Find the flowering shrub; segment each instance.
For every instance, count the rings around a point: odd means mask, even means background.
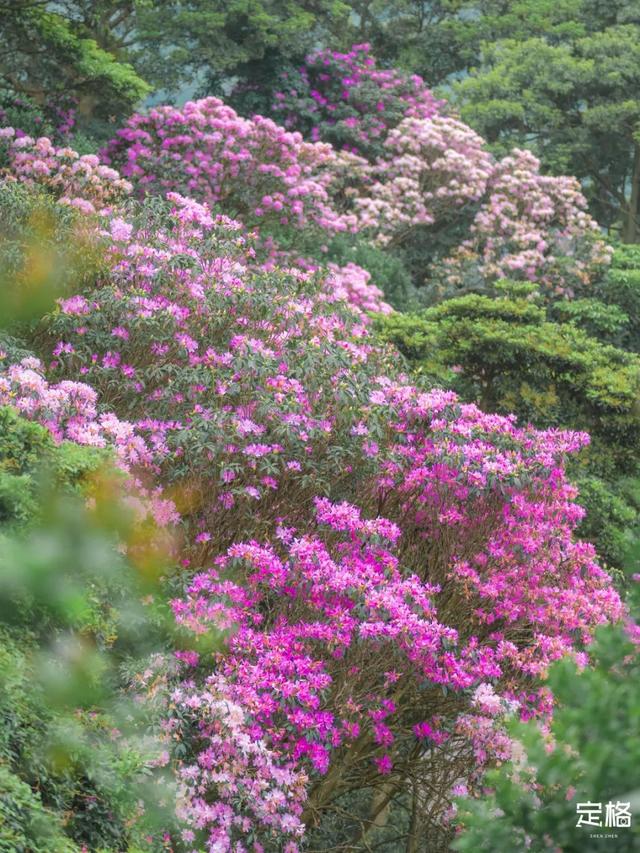
[[[275,93],[272,111],[287,129],[299,131],[312,140],[329,142],[336,148],[353,152],[373,161],[384,152],[383,144],[389,131],[407,117],[430,118],[436,115],[443,102],[437,101],[419,75],[407,75],[396,69],[380,69],[371,55],[369,44],[357,44],[347,54],[323,49],[309,55],[300,70],[282,73],[280,84],[281,91]]]
[[[396,314],[380,319],[376,326],[381,337],[396,344],[404,355],[436,381],[456,390],[466,400],[477,403],[485,412],[514,413],[523,421],[545,428],[565,426],[589,430],[591,442],[571,471],[580,486],[581,503],[589,510],[578,532],[596,544],[600,556],[619,568],[625,566],[629,527],[636,517],[634,504],[620,487],[622,477],[635,476],[640,464],[640,424],[637,402],[640,385],[640,362],[635,354],[604,344],[571,323],[552,322],[551,311],[536,304],[533,284],[501,282],[496,288],[496,296],[470,294],[445,301],[418,314]]]
[[[610,262],[612,250],[599,236],[599,226],[586,211],[587,203],[575,178],[540,175],[540,162],[530,151],[515,149],[512,153],[496,164],[488,183],[487,194],[473,221],[470,235],[444,263],[445,282],[457,288],[467,286],[470,280],[493,281],[504,278],[536,282],[553,299],[569,298],[586,289],[598,272]]]
[[[327,289],[336,297],[342,297],[354,308],[381,314],[388,314],[392,312],[392,308],[384,300],[384,294],[381,289],[371,282],[371,276],[369,272],[357,264],[350,262],[343,266],[332,263],[327,264],[329,274],[325,282]]]
[[[324,471],[314,466],[314,451],[326,447],[349,399],[366,401],[366,388],[354,387],[351,370],[356,369],[361,380],[382,368],[383,357],[368,339],[361,314],[352,313],[342,297],[326,290],[321,274],[296,270],[255,272],[243,259],[253,260],[252,240],[236,221],[212,216],[207,208],[174,193],[169,210],[154,206],[133,225],[118,218],[111,220],[112,274],[100,287],[62,302],[49,327],[54,337],[52,370],[81,377],[99,392],[103,403],[139,422],[168,477],[178,480],[193,478],[193,488],[201,477],[203,454],[210,464],[212,483],[206,486],[205,515],[222,519],[243,509],[254,518],[256,502],[278,503],[280,491],[296,492],[298,478],[336,478],[356,484],[354,474],[346,468],[362,439],[341,430],[342,445],[337,440],[331,455],[322,454]]]
[[[446,805],[452,785],[464,777],[473,786],[484,763],[509,752],[500,717],[516,707],[523,718],[548,714],[553,700],[541,681],[550,662],[568,654],[585,663],[584,648],[596,624],[622,616],[621,604],[591,547],[572,538],[582,514],[564,474],[565,456],[586,444],[586,435],[517,427],[513,418],[486,415],[445,391],[422,392],[397,373],[387,353],[374,344],[360,315],[325,287],[314,271],[257,269],[250,237],[234,222],[174,192],[169,201],[109,222],[111,273],[98,287],[63,302],[51,323],[54,375],[81,376],[97,389],[104,404],[126,415],[146,438],[161,480],[181,509],[185,524],[184,568],[196,574],[172,604],[178,621],[197,634],[211,626],[234,629],[212,675],[210,660],[185,655],[184,684],[177,689],[170,731],[190,744],[194,754],[179,763],[183,792],[180,808],[189,841],[203,835],[211,849],[236,849],[249,838],[265,845],[280,836],[295,851],[301,822],[308,828],[340,805],[345,790],[368,791],[381,775],[401,785],[407,778],[427,779]],[[442,810],[431,821],[442,827]]]
[[[342,217],[332,205],[329,190],[338,161],[337,153],[327,144],[305,142],[299,133],[286,131],[267,118],[256,116],[249,120],[241,117],[217,98],[211,97],[188,103],[181,109],[168,106],[151,109],[148,114],[134,114],[107,147],[103,157],[121,169],[124,176],[135,181],[140,193],[176,191],[222,208],[224,212],[250,226],[257,224],[304,226],[313,224],[329,231],[341,231],[355,226],[355,217]]]
[[[436,116],[431,119],[406,119],[386,138],[384,158],[369,170],[369,183],[351,191],[358,214],[359,229],[369,232],[379,244],[417,254],[418,261],[424,253],[425,226],[433,236],[427,243],[427,254],[435,254],[430,244],[443,238],[445,258],[436,279],[440,291],[481,290],[503,277],[536,282],[549,298],[570,297],[587,288],[593,278],[610,261],[610,251],[599,235],[598,225],[586,211],[586,201],[575,179],[540,175],[540,162],[529,152],[515,149],[512,154],[495,163],[484,148],[484,141],[468,127],[454,118]],[[459,246],[451,251],[452,238]]]
[[[450,117],[437,116],[431,119],[407,118],[389,134],[385,142],[384,156],[373,170],[375,179],[365,195],[356,199],[360,228],[374,230],[378,242],[384,245],[392,241],[400,244],[419,226],[436,224],[456,214],[456,210],[477,201],[484,195],[492,169],[492,158],[484,148],[484,141],[466,125]]]
[[[127,498],[129,508],[135,511],[142,521],[148,514],[160,527],[179,521],[173,502],[164,498],[160,488],[149,490],[133,475],[151,466],[152,453],[145,441],[131,423],[121,420],[112,413],[98,414],[96,391],[85,383],[65,380],[51,385],[43,376],[41,363],[36,358],[26,358],[19,364],[8,365],[0,370],[0,405],[10,405],[23,416],[46,427],[57,442],[67,440],[83,446],[112,449],[122,470],[130,475],[127,484],[130,492]],[[79,297],[65,301],[76,305],[76,311],[82,303],[84,312],[83,300]]]
[[[76,115],[77,99],[70,97],[58,97],[49,99],[42,107],[27,97],[23,96],[18,97],[15,92],[0,89],[0,126],[15,126],[17,136],[48,136],[59,144],[66,141],[72,133],[76,123]]]
[[[505,557],[479,561],[487,581],[455,562],[441,586],[424,576],[401,571],[394,551],[402,532],[397,525],[380,517],[366,521],[355,506],[315,500],[319,533],[299,537],[282,530],[278,545],[236,544],[206,572],[195,576],[186,600],[173,602],[178,620],[197,631],[234,625],[228,653],[220,658],[217,685],[229,702],[251,710],[253,736],[272,746],[284,764],[281,779],[289,784],[291,759],[307,767],[314,784],[304,813],[307,821],[332,804],[336,794],[336,772],[367,781],[375,773],[402,777],[411,772],[410,749],[422,742],[419,761],[431,782],[466,772],[461,756],[481,767],[490,759],[510,757],[510,741],[495,718],[521,704],[525,719],[534,695],[517,689],[517,670],[534,676],[551,660],[570,650],[572,632],[621,612],[615,595],[603,589],[604,574],[592,562],[593,553],[577,547],[569,557],[569,571],[579,588],[550,601],[548,584],[558,581],[542,538],[570,521],[575,512],[565,503],[565,519],[558,528],[558,506],[546,510],[542,501],[519,501],[508,522],[518,525],[528,515],[520,535],[527,540],[532,561],[508,567],[522,545],[508,546],[508,528],[489,543],[489,551]],[[223,758],[213,741],[189,775],[193,790],[190,807],[198,826],[210,828],[209,842],[228,841],[228,824],[247,830],[252,824],[230,818],[228,807],[205,808],[203,793],[228,784],[227,774],[210,773]],[[220,701],[207,685],[192,701],[206,719]],[[446,610],[441,603],[457,589],[458,629],[441,620]],[[475,628],[504,620],[505,630],[488,627],[483,642],[458,620],[466,612]],[[520,652],[514,640],[523,624],[531,625],[530,646]],[[501,681],[508,700],[498,697],[486,679]],[[456,698],[445,703],[437,698],[440,684]],[[517,601],[510,595],[515,585],[524,590],[523,576],[530,586]],[[456,766],[447,765],[447,747],[455,744]],[[550,630],[555,604],[559,607],[560,622]],[[542,523],[541,539],[535,542],[534,522]],[[289,830],[299,832],[299,823],[289,815]],[[434,483],[435,466],[429,472],[430,487],[444,491]],[[469,606],[478,593],[479,614]],[[425,512],[436,516],[423,493]],[[593,593],[594,606],[579,603]],[[478,424],[479,416],[469,411],[470,420]],[[544,563],[532,573],[536,558]],[[466,704],[473,713],[460,713]]]
[[[4,373],[0,373],[0,405],[12,405],[24,416],[47,427],[54,437],[59,441],[67,439],[82,445],[104,447],[113,443],[118,458],[127,465],[145,464],[151,461],[151,454],[143,439],[136,434],[133,425],[121,421],[113,414],[98,415],[96,404],[98,394],[89,386],[81,382],[63,381],[55,385],[50,385],[43,376],[41,363],[36,358],[28,358],[16,365],[9,365]]]
[[[101,163],[95,154],[80,155],[70,147],[55,147],[48,137],[33,138],[25,135],[19,136],[12,127],[0,128],[0,157],[6,158],[8,165],[7,173],[9,178],[34,186],[40,186],[53,193],[60,202],[77,208],[84,213],[90,213],[111,207],[122,200],[132,189],[131,184],[120,176],[118,172]]]
[[[285,228],[319,230],[324,238],[340,232],[360,232],[391,252],[402,252],[419,283],[423,283],[433,261],[445,258],[436,269],[435,292],[485,288],[503,276],[537,281],[549,297],[570,296],[585,288],[610,258],[575,179],[540,175],[538,159],[519,149],[496,163],[488,152],[483,139],[457,118],[439,115],[434,101],[418,88],[406,101],[399,97],[395,72],[376,71],[356,52],[364,66],[353,71],[353,92],[358,92],[362,73],[372,90],[392,91],[405,111],[385,124],[375,164],[321,142],[304,142],[299,132],[291,132],[260,116],[245,120],[215,97],[187,103],[182,109],[166,106],[133,116],[103,154],[137,184],[138,193],[176,191],[216,206],[248,227],[257,227],[280,236]],[[374,115],[362,101],[363,116]]]

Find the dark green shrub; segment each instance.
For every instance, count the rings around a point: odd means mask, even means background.
[[[64,442],[56,444],[47,430],[5,407],[0,409],[0,853],[74,853],[81,850],[141,851],[160,848],[154,814],[164,781],[153,773],[152,765],[161,748],[155,733],[155,720],[149,704],[137,705],[128,691],[129,670],[139,671],[136,661],[164,648],[164,607],[158,586],[142,579],[132,564],[114,549],[117,542],[138,535],[120,502],[120,476],[112,469],[109,451]],[[158,606],[142,608],[141,596],[155,592]],[[161,825],[171,828],[171,815],[164,814]],[[149,803],[146,815],[138,805],[142,801]],[[90,496],[97,509],[85,508]],[[153,796],[147,788],[155,778]]]

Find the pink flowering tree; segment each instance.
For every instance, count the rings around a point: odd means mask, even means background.
[[[368,44],[356,44],[346,53],[323,49],[309,55],[300,69],[284,72],[280,77],[280,91],[275,92],[272,113],[287,129],[299,131],[313,141],[327,141],[335,147],[360,155],[371,161],[382,155],[387,134],[406,117],[430,118],[436,115],[444,102],[436,100],[419,75],[408,75],[397,69],[383,69],[378,67]]]
[[[428,119],[406,119],[386,137],[384,157],[368,170],[367,180],[349,191],[358,215],[358,229],[380,245],[405,254],[416,276],[433,273],[429,265],[435,260],[442,260],[435,268],[435,296],[463,290],[484,290],[502,277],[537,282],[548,298],[570,297],[584,290],[609,261],[610,252],[600,236],[598,226],[586,211],[587,204],[575,178],[542,176],[539,162],[530,152],[518,150],[497,162],[486,151],[484,140],[459,120],[438,115]]]
[[[587,290],[590,283],[610,260],[612,250],[600,236],[599,226],[587,212],[587,203],[576,178],[547,176],[540,173],[540,162],[530,151],[516,149],[494,165],[480,208],[474,218],[469,235],[443,264],[443,275],[446,285],[456,289],[467,288],[475,280],[489,282],[504,278],[536,282],[547,295],[555,299],[570,298]]]
[[[384,148],[384,156],[372,170],[373,181],[362,196],[356,198],[360,229],[369,230],[380,245],[403,244],[422,226],[438,226],[456,216],[459,211],[479,201],[485,193],[493,165],[491,156],[485,149],[484,140],[461,121],[445,116],[430,118],[408,118],[388,134]]]
[[[325,287],[314,270],[257,268],[251,239],[239,224],[175,193],[165,203],[108,221],[109,273],[99,285],[62,302],[48,324],[51,341],[48,367],[57,381],[80,377],[98,391],[103,406],[128,419],[151,452],[153,469],[183,515],[185,588],[176,592],[173,607],[178,622],[194,636],[213,628],[229,630],[221,655],[182,653],[182,675],[167,704],[167,741],[182,746],[174,757],[182,791],[179,807],[190,849],[239,850],[248,842],[295,851],[304,832],[310,843],[341,821],[355,844],[377,813],[414,806],[421,832],[448,839],[447,810],[457,784],[481,785],[483,767],[510,754],[503,716],[546,717],[554,702],[543,680],[549,663],[569,654],[583,666],[594,626],[622,616],[622,605],[590,547],[573,536],[582,514],[564,471],[566,457],[586,444],[586,435],[518,427],[512,418],[484,414],[449,392],[418,389],[397,371],[394,354],[378,347],[361,315]]]
[[[217,98],[211,97],[188,103],[181,108],[166,106],[151,109],[147,114],[134,114],[107,147],[103,157],[119,168],[124,176],[134,181],[139,193],[176,191],[212,205],[249,226],[290,226],[297,228],[312,226],[331,232],[347,230],[355,226],[355,216],[342,216],[332,203],[331,190],[342,161],[328,144],[305,142],[299,133],[288,131],[261,115],[246,120]]]
[[[193,580],[184,599],[173,602],[177,620],[196,633],[233,627],[227,653],[218,658],[215,682],[230,702],[251,710],[253,736],[269,746],[289,780],[293,766],[309,777],[304,803],[294,802],[286,827],[296,836],[300,817],[311,831],[328,814],[334,822],[344,811],[344,794],[355,789],[375,791],[388,802],[410,788],[425,816],[429,790],[448,791],[462,778],[473,787],[487,763],[510,757],[510,743],[500,720],[517,710],[524,719],[549,712],[551,696],[535,682],[553,660],[571,653],[583,664],[582,646],[598,623],[621,616],[622,608],[590,548],[571,541],[571,530],[581,515],[557,465],[558,456],[580,444],[581,436],[536,434],[516,429],[509,419],[488,418],[472,406],[458,407],[454,394],[419,394],[409,387],[384,383],[371,396],[389,408],[400,443],[395,449],[404,462],[382,466],[401,475],[393,487],[387,474],[380,478],[379,502],[385,510],[402,509],[403,527],[380,516],[368,519],[352,504],[315,499],[316,530],[306,534],[281,526],[270,543],[234,544]],[[205,792],[225,791],[228,779],[215,769],[219,754],[201,728],[203,756],[189,772],[191,807],[210,842],[228,841],[229,808],[205,809]],[[561,581],[553,543],[561,541],[565,559]],[[199,701],[210,701],[209,678]],[[246,814],[230,825],[246,828]],[[438,830],[446,838],[445,822]]]
[[[35,138],[19,134],[11,127],[0,128],[0,163],[6,167],[0,173],[5,179],[18,181],[34,187],[40,187],[51,194],[62,203],[76,208],[85,214],[112,208],[120,203],[132,190],[132,185],[115,170],[101,163],[96,154],[80,155],[70,147],[56,147],[48,137]]]

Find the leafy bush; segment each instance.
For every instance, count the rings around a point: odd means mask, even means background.
[[[640,248],[636,245],[620,245],[615,247],[610,268],[597,284],[595,294],[598,298],[611,307],[616,307],[628,317],[628,324],[622,331],[619,339],[620,345],[635,352],[640,352]]]
[[[87,220],[70,206],[57,204],[55,199],[41,187],[37,188],[19,183],[0,183],[0,329],[3,335],[2,347],[5,352],[15,355],[14,362],[30,354],[29,350],[20,350],[21,344],[15,336],[20,334],[20,323],[32,326],[54,307],[56,298],[65,294],[71,294],[77,289],[97,279],[103,267],[104,254],[100,237],[95,227],[87,228]],[[12,325],[13,341],[7,339],[8,325]]]
[[[458,297],[414,315],[391,315],[379,321],[382,337],[397,344],[409,360],[434,379],[456,389],[466,399],[477,402],[485,411],[511,412],[541,428],[567,428],[588,431],[592,446],[581,454],[581,462],[572,469],[579,483],[583,483],[588,512],[585,528],[596,540],[605,558],[620,566],[624,542],[624,530],[636,515],[632,504],[622,501],[619,479],[637,475],[640,458],[640,426],[637,399],[640,386],[640,362],[636,355],[598,341],[571,323],[550,322],[545,309],[532,301],[530,285],[503,285],[499,298],[477,295]]]
[[[143,590],[131,565],[127,565],[114,549],[114,505],[104,513],[101,494],[109,453],[68,443],[56,444],[48,429],[18,416],[13,408],[0,407],[0,593],[0,850],[79,852],[84,844],[91,849],[123,849],[136,840],[141,846],[146,833],[154,833],[153,805],[144,813],[137,804],[149,798],[145,780],[161,750],[158,739],[143,734],[153,719],[147,704],[143,723],[132,699],[126,699],[126,683],[118,671],[128,656],[144,654],[158,640],[156,616],[140,613],[150,637],[143,643],[134,640],[134,625],[122,624],[125,612],[133,619],[137,607],[128,599]],[[97,503],[94,513],[85,511],[82,502],[90,497]]]

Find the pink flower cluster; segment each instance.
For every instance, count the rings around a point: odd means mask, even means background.
[[[587,203],[575,178],[547,176],[540,173],[540,163],[530,152],[517,149],[496,163],[486,150],[484,140],[459,120],[437,115],[429,119],[406,119],[386,137],[384,156],[373,166],[363,170],[359,183],[349,189],[358,217],[358,229],[371,234],[380,245],[411,247],[412,242],[427,239],[420,229],[431,226],[433,231],[470,218],[470,236],[442,263],[442,276],[449,290],[464,289],[504,278],[537,282],[544,293],[555,298],[583,292],[601,268],[609,263],[611,250],[599,235],[598,225],[586,211]]]
[[[291,274],[300,275],[301,271],[314,274],[320,283],[320,287],[326,294],[327,299],[347,302],[352,309],[362,314],[362,322],[369,322],[365,312],[388,314],[394,310],[385,300],[383,291],[373,282],[371,274],[361,266],[352,262],[342,265],[331,262],[322,263],[289,250],[282,250],[269,235],[255,240],[255,233],[251,239],[255,246],[254,262],[250,265],[259,272],[289,269]]]
[[[206,834],[207,851],[249,850],[243,843],[260,827],[263,840],[275,842],[278,848],[293,853],[299,849],[297,841],[305,832],[300,818],[308,780],[306,774],[292,761],[287,764],[264,740],[256,737],[254,717],[248,707],[234,702],[230,697],[232,692],[221,674],[206,677],[204,689],[187,680],[171,694],[172,715],[166,729],[174,736],[181,736],[188,727],[192,727],[203,747],[193,763],[185,763],[179,771],[177,815],[188,828],[181,833],[187,849],[197,853],[202,847],[191,847],[196,831]]]
[[[373,181],[355,201],[360,228],[375,232],[378,243],[402,242],[415,226],[431,225],[445,217],[455,216],[458,209],[477,201],[484,195],[492,169],[492,159],[484,147],[484,140],[459,120],[443,116],[436,116],[429,119],[407,118],[398,127],[391,131],[386,139],[384,157],[371,170]]]
[[[300,131],[314,141],[329,141],[334,147],[359,154],[373,161],[381,152],[383,143],[389,131],[407,117],[429,118],[436,115],[443,102],[436,100],[419,75],[407,75],[396,69],[379,69],[368,44],[356,44],[346,53],[322,49],[306,57],[305,64],[296,72],[286,72],[281,75],[280,83],[281,91],[276,92],[272,109],[276,116],[281,117],[286,128]]]
[[[612,250],[600,237],[599,227],[586,210],[587,204],[576,178],[547,176],[540,173],[540,162],[530,151],[516,149],[496,164],[488,182],[486,194],[471,226],[471,235],[445,263],[445,271],[449,284],[463,286],[466,268],[475,266],[486,280],[494,280],[502,278],[519,279],[535,282],[554,298],[563,297],[571,298],[587,287],[600,267],[609,263]]]
[[[177,191],[222,208],[225,212],[249,225],[269,223],[301,227],[313,224],[329,231],[341,231],[354,227],[355,218],[341,215],[332,206],[329,189],[334,177],[332,170],[339,157],[329,144],[304,142],[300,134],[287,131],[262,115],[246,120],[217,98],[210,97],[194,102],[188,102],[181,108],[166,106],[151,109],[148,114],[134,114],[105,149],[104,158],[118,166],[124,175],[134,181],[141,193]]]
[[[113,446],[118,457],[127,467],[151,463],[151,453],[144,440],[136,431],[132,424],[118,419],[113,413],[98,415],[96,391],[85,383],[65,380],[50,385],[44,377],[42,364],[36,358],[26,358],[18,364],[10,365],[0,375],[0,405],[11,405],[22,415],[47,427],[57,441],[70,440],[82,445],[101,447]]]
[[[0,128],[0,147],[5,147],[9,163],[7,175],[10,179],[36,186],[40,186],[53,193],[60,202],[76,208],[86,214],[110,208],[119,202],[132,191],[132,185],[116,171],[101,163],[96,155],[80,155],[70,147],[56,147],[46,136],[35,139],[29,136],[18,136],[12,127]]]
[[[160,489],[147,489],[137,478],[136,473],[152,473],[153,454],[144,439],[131,423],[120,419],[111,412],[98,414],[96,391],[85,383],[65,380],[52,385],[45,379],[42,365],[38,359],[29,357],[16,364],[5,366],[0,371],[0,405],[13,406],[22,416],[39,423],[48,429],[56,441],[71,441],[83,446],[112,449],[119,466],[128,476],[126,502],[141,520],[149,516],[161,527],[177,523],[179,517],[172,502],[164,498]]]
[[[352,262],[342,266],[332,263],[327,264],[328,274],[325,280],[325,285],[330,293],[338,298],[342,298],[354,308],[367,312],[373,312],[383,314],[390,314],[393,310],[390,305],[384,301],[384,294],[376,285],[371,282],[371,273],[356,264]]]

